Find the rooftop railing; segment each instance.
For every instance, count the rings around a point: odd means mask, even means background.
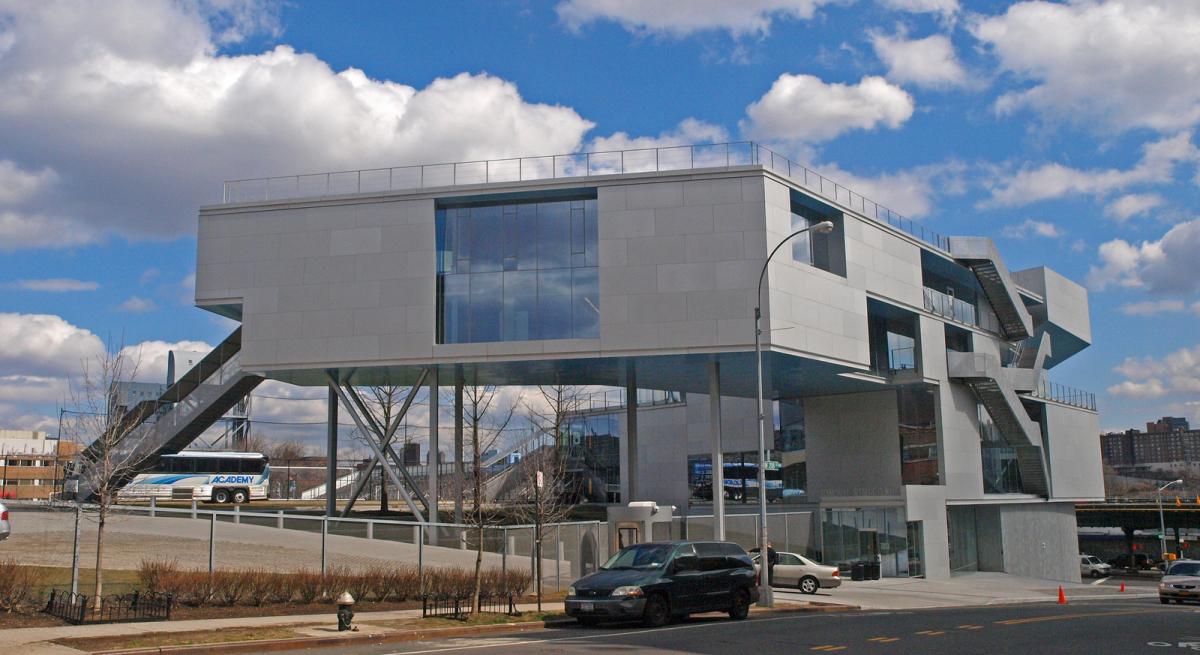
[[[803,188],[871,219],[890,225],[942,250],[948,250],[948,238],[889,209],[780,154],[754,142],[725,143],[622,150],[367,169],[226,181],[223,186],[222,203],[259,202],[352,194],[384,192],[464,185],[533,181],[602,175],[657,172],[758,165],[788,178]]]
[[[1096,397],[1094,393],[1075,388],[1043,379],[1035,390],[1029,394],[1032,396],[1093,411],[1097,410]]]

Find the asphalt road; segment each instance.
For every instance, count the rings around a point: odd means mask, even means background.
[[[933,655],[974,653],[1030,655],[1040,653],[1086,654],[1091,655],[1200,651],[1200,606],[1160,605],[1156,599],[1078,602],[1067,605],[1037,604],[889,612],[885,611],[779,615],[734,622],[720,615],[706,615],[650,631],[635,625],[613,625],[590,629],[571,627],[511,635],[307,651],[323,655],[469,653],[481,655],[520,654],[631,652],[766,655],[808,653],[916,653]]]

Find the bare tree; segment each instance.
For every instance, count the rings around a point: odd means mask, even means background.
[[[389,384],[365,387],[366,393],[362,395],[364,403],[378,425],[386,427],[391,425],[393,419],[403,403],[407,388]],[[389,505],[387,487],[388,475],[380,474],[380,510],[385,513],[389,511]],[[366,439],[371,439],[373,435],[362,435],[356,428],[351,436],[364,444]],[[403,457],[403,446],[407,446],[409,439],[406,432],[402,438],[401,457]]]
[[[482,455],[497,442],[514,415],[518,403],[513,403],[506,409],[495,407],[497,396],[496,386],[465,385],[463,389],[463,414],[464,430],[471,459],[471,474],[473,497],[470,522],[476,533],[476,556],[471,604],[474,612],[480,612],[480,599],[482,564],[484,544],[484,534],[492,518],[485,513],[484,501]]]
[[[82,375],[72,386],[71,393],[76,419],[66,426],[67,437],[86,449],[75,464],[80,494],[88,497],[77,498],[79,503],[91,499],[93,504],[84,507],[84,511],[94,516],[97,523],[95,575],[93,602],[96,609],[100,609],[103,586],[103,543],[108,516],[120,489],[137,473],[149,450],[144,442],[150,431],[145,421],[157,410],[156,402],[140,403],[127,410],[118,400],[120,386],[135,379],[140,360],[118,345],[114,349],[111,344],[109,349],[82,364]]]

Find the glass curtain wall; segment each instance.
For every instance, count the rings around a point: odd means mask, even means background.
[[[601,414],[574,416],[569,419],[564,428],[563,448],[567,474],[577,492],[577,496],[589,502],[620,502],[619,416],[615,414]]]
[[[599,337],[599,304],[597,207],[593,189],[587,196],[568,200],[531,200],[439,206],[436,211],[437,245],[437,343],[468,343]]]
[[[887,577],[901,577],[909,575],[909,561],[908,526],[903,508],[877,508],[854,509],[824,509],[822,520],[822,563],[848,571],[853,563],[878,561],[881,566],[881,575]]]
[[[980,402],[977,406],[977,413],[981,443],[982,475],[985,493],[998,494],[1023,493],[1019,468],[1015,449],[1006,444],[984,406]]]
[[[906,485],[935,485],[941,483],[934,388],[922,384],[901,386],[897,390],[897,403],[899,419],[899,431],[901,442],[901,461],[902,483]]]

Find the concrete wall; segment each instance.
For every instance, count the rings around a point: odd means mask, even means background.
[[[1102,500],[1104,495],[1098,415],[1094,412],[1046,402],[1043,411],[1048,447],[1047,452],[1051,475],[1051,496],[1056,499],[1073,500],[1091,499]]]
[[[1000,505],[980,505],[975,507],[978,570],[985,571],[1004,572],[1004,565],[1003,532],[1002,527]]]
[[[942,442],[943,477],[947,487],[947,496],[952,499],[971,499],[983,497],[982,466],[977,400],[969,388],[959,383],[945,382],[939,386],[938,395],[940,399],[938,417]]]
[[[1000,506],[1003,540],[1004,572],[1017,576],[1073,582],[1080,582],[1078,538],[1074,504],[1070,503],[1031,503]]]
[[[808,463],[808,495],[810,499],[823,499],[834,496],[881,495],[871,490],[895,490],[891,495],[899,496],[901,487],[900,444],[895,390],[891,388],[877,392],[814,397],[805,398],[806,440]]]
[[[946,510],[946,487],[938,485],[920,486],[910,485],[904,488],[905,497],[906,521],[921,521],[923,538],[922,550],[926,579],[946,579],[950,577],[948,542],[948,530]]]

